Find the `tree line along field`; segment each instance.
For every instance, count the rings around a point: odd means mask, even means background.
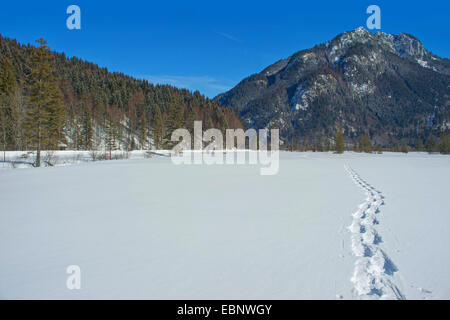
[[[438,138],[431,134],[424,141],[420,136],[415,144],[409,144],[404,141],[401,143],[386,147],[376,143],[373,143],[368,133],[362,134],[359,140],[355,139],[344,141],[342,130],[339,126],[333,139],[327,138],[319,135],[314,140],[310,141],[307,138],[304,143],[296,143],[294,138],[290,144],[281,149],[292,151],[305,151],[322,152],[335,151],[339,153],[343,152],[345,150],[357,152],[371,153],[394,152],[400,152],[404,153],[413,152],[422,152],[448,154],[450,153],[450,137],[443,131]]]

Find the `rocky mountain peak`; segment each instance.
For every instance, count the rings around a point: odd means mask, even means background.
[[[399,35],[394,37],[394,46],[398,54],[399,54],[403,57],[409,57],[417,59],[420,59],[427,55],[428,55],[428,51],[423,47],[422,43],[418,39],[411,35],[404,33],[400,33]]]
[[[361,26],[352,31],[348,31],[336,37],[341,39],[341,40],[345,39],[344,40],[356,42],[360,42],[364,43],[368,41],[373,38],[372,33],[371,33],[363,27]]]

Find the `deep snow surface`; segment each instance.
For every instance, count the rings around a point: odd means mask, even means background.
[[[343,155],[320,153],[281,153],[280,172],[274,176],[260,176],[258,166],[196,165],[175,166],[168,158],[135,159],[99,162],[60,167],[0,170],[0,298],[59,298],[232,299],[354,299],[363,298],[450,299],[450,257],[448,253],[450,216],[448,185],[450,178],[450,157],[424,154],[396,154],[370,155],[347,153]],[[81,290],[68,290],[66,268],[70,265],[79,265],[81,269]]]

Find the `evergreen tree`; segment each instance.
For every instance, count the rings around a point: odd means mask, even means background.
[[[353,138],[353,151],[356,152],[360,152],[358,142],[357,143],[356,139]]]
[[[225,137],[226,131],[226,130],[228,127],[228,123],[226,117],[224,113],[224,109],[219,109],[217,113],[217,129],[219,129]],[[269,129],[272,129],[273,124],[271,122],[269,125]]]
[[[214,128],[214,122],[211,116],[209,116],[206,122],[206,128],[203,129],[209,129]]]
[[[91,150],[93,147],[93,134],[92,117],[92,113],[89,107],[88,106],[84,106],[82,121],[81,131],[82,143],[85,150]]]
[[[332,150],[332,145],[330,141],[330,139],[326,138],[324,144],[324,151],[326,152],[330,152],[328,151]]]
[[[194,122],[197,121],[201,120],[198,114],[198,109],[191,106],[189,106],[187,111],[186,122],[186,127],[193,136]]]
[[[165,129],[163,117],[160,108],[156,105],[153,119],[153,123],[152,128],[153,136],[154,148],[158,150],[158,149],[162,148],[163,144],[163,140],[165,133]]]
[[[448,135],[443,132],[444,133],[441,133],[439,145],[439,152],[442,154],[449,154],[450,152],[450,140],[448,136]]]
[[[141,116],[139,130],[139,141],[141,148],[142,149],[146,149],[147,141],[147,120],[145,111],[143,111]]]
[[[15,146],[15,131],[17,124],[17,107],[15,104],[15,96],[18,88],[17,83],[16,76],[11,63],[9,59],[3,56],[0,61],[0,131],[2,144],[4,152],[3,157],[6,162],[6,151],[9,146]]]
[[[182,105],[178,103],[174,103],[171,107],[171,111],[168,116],[166,129],[165,131],[165,135],[163,143],[165,149],[170,149],[178,143],[176,142],[171,141],[171,136],[173,132],[177,129],[181,128],[184,126],[183,109]]]
[[[391,149],[392,152],[401,152],[401,146],[398,144],[394,144]]]
[[[428,153],[431,153],[435,151],[436,147],[436,143],[434,138],[431,132],[427,139],[425,148]]]
[[[408,147],[406,143],[404,142],[403,142],[400,148],[400,151],[403,153],[408,153]]]
[[[311,150],[311,147],[309,143],[309,139],[307,137],[304,142],[304,151],[308,151]]]
[[[419,137],[416,144],[416,150],[418,151],[422,151],[424,150],[424,146],[423,143],[422,138]]]
[[[28,77],[29,97],[28,95],[25,125],[27,133],[27,137],[36,150],[36,157],[35,166],[40,167],[40,153],[42,148],[54,149],[64,138],[63,131],[65,120],[65,111],[61,93],[54,75],[55,70],[53,66],[52,56],[45,40],[41,38],[37,42],[41,47],[34,48],[31,56],[30,73]]]
[[[322,135],[320,134],[319,134],[315,142],[314,147],[314,151],[321,152],[323,152]]]
[[[342,154],[344,151],[345,146],[344,145],[344,139],[343,135],[342,128],[340,125],[337,129],[335,139],[335,152],[338,154]]]
[[[366,153],[371,153],[372,151],[372,147],[369,135],[367,134],[369,133],[365,133],[361,136],[359,146],[359,150]]]
[[[383,153],[382,146],[379,144],[375,144],[373,148],[374,150],[377,154],[381,154]]]
[[[54,150],[58,148],[59,143],[65,143],[66,142],[64,129],[66,120],[65,109],[60,89],[57,85],[56,81],[52,82],[49,82],[49,88],[50,102],[47,106],[47,111],[48,117],[46,125],[47,136],[46,139],[46,145],[45,145],[48,150]]]
[[[118,133],[117,126],[111,115],[109,115],[105,123],[105,128],[104,133],[105,131],[104,139],[106,151],[109,153],[109,160],[113,159],[112,158],[112,151],[116,150],[117,148],[117,141]]]

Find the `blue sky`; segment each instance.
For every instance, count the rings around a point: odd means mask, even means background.
[[[286,1],[282,0],[260,1],[231,0],[223,1],[152,1],[93,1],[75,0],[69,1],[3,1],[0,10],[0,33],[4,36],[14,38],[23,43],[31,43],[42,35],[48,42],[52,49],[93,62],[112,71],[117,71],[154,82],[167,83],[193,90],[198,90],[210,97],[227,90],[249,75],[260,71],[267,66],[298,51],[332,39],[337,34],[365,25],[367,19],[366,8],[373,3],[381,7],[382,31],[396,34],[403,32],[411,33],[421,40],[427,49],[442,57],[450,58],[449,23],[450,1],[326,1]],[[81,9],[81,30],[67,30],[66,25],[66,7],[76,3]]]

